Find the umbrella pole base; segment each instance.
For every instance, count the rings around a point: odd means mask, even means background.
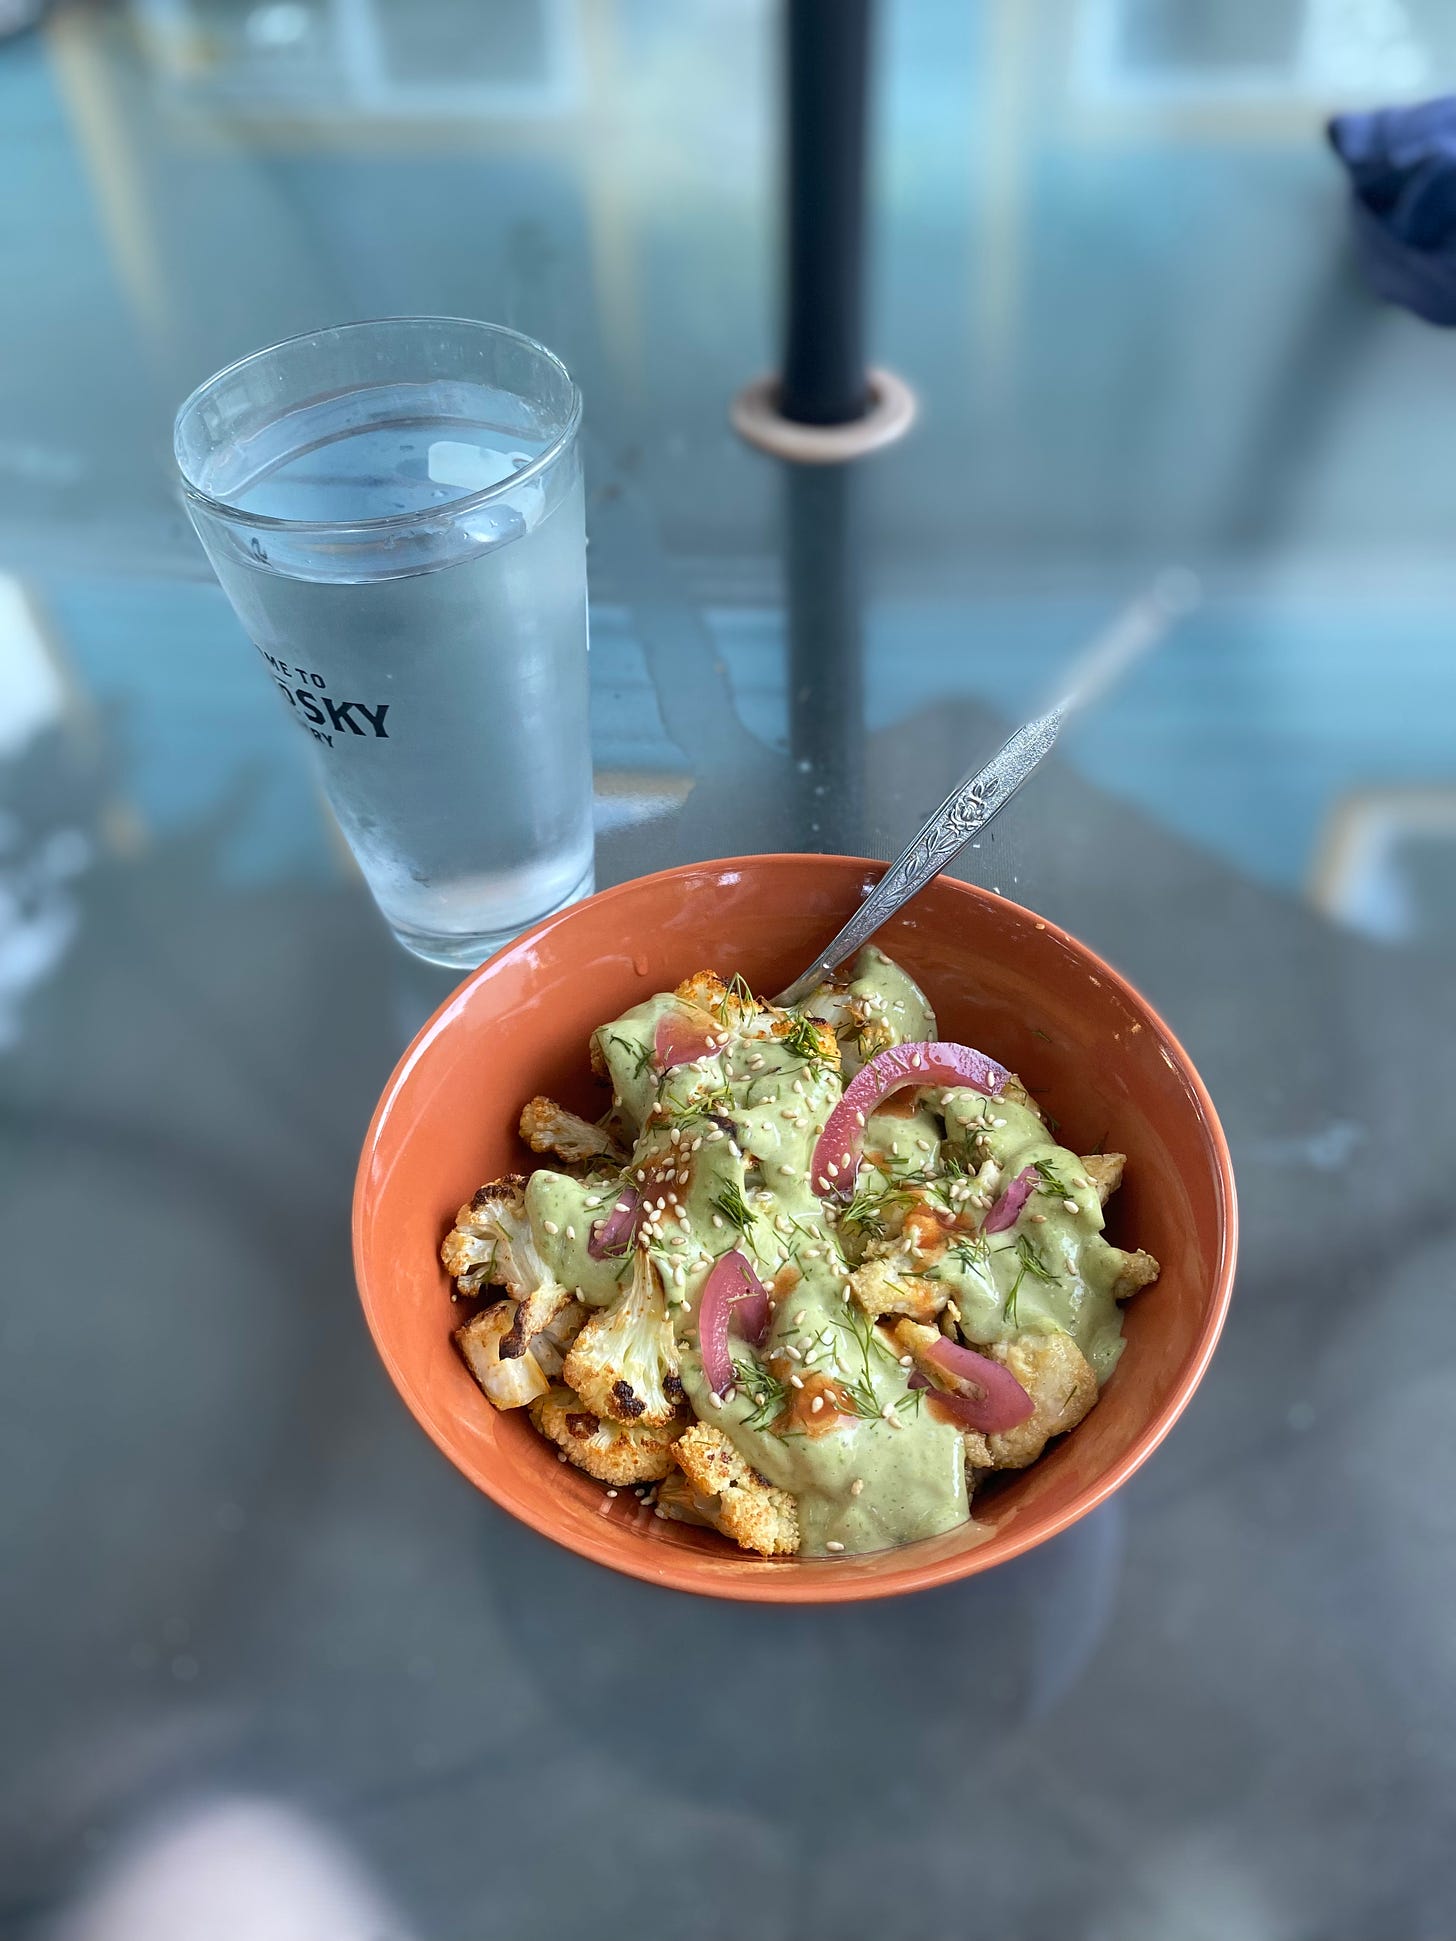
[[[899,378],[884,369],[871,368],[867,375],[869,405],[862,417],[842,424],[816,425],[790,420],[780,412],[780,380],[773,374],[754,380],[734,398],[729,411],[730,422],[741,437],[762,450],[797,464],[840,464],[871,453],[899,439],[912,425],[918,408],[914,392]]]

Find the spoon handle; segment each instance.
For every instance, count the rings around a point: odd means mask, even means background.
[[[774,1002],[781,1006],[797,1005],[880,928],[996,816],[1054,746],[1066,711],[1059,705],[1018,729],[984,767],[960,781],[931,815],[861,905],[818,958]]]

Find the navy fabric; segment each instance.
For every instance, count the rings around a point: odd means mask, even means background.
[[[1379,295],[1439,325],[1456,325],[1456,97],[1445,97],[1418,105],[1342,115],[1329,122],[1329,140],[1349,173],[1353,191],[1352,214],[1357,244],[1367,277]]]

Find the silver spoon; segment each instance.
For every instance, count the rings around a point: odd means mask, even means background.
[[[1200,588],[1193,574],[1175,568],[1161,574],[1096,637],[1079,660],[1062,698],[1015,732],[985,766],[961,781],[922,825],[908,845],[819,957],[773,1001],[780,1006],[800,1005],[819,984],[864,944],[995,818],[1052,749],[1069,717],[1098,699],[1129,666],[1165,637],[1175,623],[1199,603]]]

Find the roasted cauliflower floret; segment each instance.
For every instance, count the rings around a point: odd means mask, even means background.
[[[550,1385],[530,1351],[508,1356],[503,1353],[503,1344],[516,1323],[516,1304],[504,1299],[479,1314],[455,1332],[456,1344],[476,1380],[495,1408],[506,1410],[527,1405],[545,1395]]]
[[[557,1313],[549,1324],[528,1341],[529,1351],[548,1380],[554,1381],[561,1372],[566,1354],[585,1321],[587,1310],[581,1302],[572,1299]]]
[[[1105,1206],[1110,1196],[1120,1186],[1126,1162],[1126,1156],[1119,1153],[1105,1153],[1084,1156],[1079,1160],[1083,1173],[1097,1192],[1100,1205]]]
[[[946,1305],[948,1291],[945,1285],[918,1272],[916,1262],[908,1250],[897,1245],[890,1251],[874,1252],[851,1274],[850,1285],[855,1301],[869,1316],[902,1315],[921,1323],[933,1322]]]
[[[711,1500],[701,1497],[683,1472],[674,1467],[660,1483],[656,1493],[655,1507],[667,1519],[700,1527],[713,1528],[713,1520],[710,1512],[714,1506]]]
[[[722,1430],[696,1423],[678,1441],[674,1455],[694,1491],[697,1506],[720,1532],[732,1538],[741,1547],[765,1556],[790,1555],[798,1551],[800,1536],[797,1509],[792,1495],[767,1483],[752,1469]]]
[[[630,1288],[608,1308],[592,1315],[575,1339],[562,1371],[564,1381],[575,1389],[588,1409],[618,1422],[660,1426],[671,1421],[684,1399],[676,1347],[660,1280],[646,1250],[637,1251]]]
[[[1111,1290],[1115,1300],[1124,1301],[1158,1279],[1160,1271],[1159,1263],[1150,1253],[1141,1249],[1131,1253],[1112,1248],[1113,1253],[1120,1255],[1122,1264]]]
[[[674,996],[709,1013],[721,1023],[730,1026],[742,1024],[756,1015],[761,1006],[740,982],[728,986],[713,970],[702,970],[694,973],[675,988]]]
[[[580,1397],[569,1388],[557,1385],[531,1403],[531,1419],[538,1432],[556,1444],[574,1465],[601,1482],[618,1487],[662,1479],[673,1470],[673,1446],[678,1431],[672,1424],[658,1429],[605,1420],[585,1406]]]
[[[986,1437],[992,1466],[998,1469],[1021,1469],[1039,1459],[1050,1437],[1065,1433],[1081,1422],[1099,1398],[1096,1374],[1070,1336],[1061,1332],[1044,1335],[1024,1335],[1012,1341],[992,1345],[986,1352],[1008,1369],[1034,1403],[1034,1414],[1016,1427]]]
[[[583,1164],[600,1157],[620,1159],[623,1154],[607,1130],[592,1124],[545,1097],[539,1096],[529,1101],[522,1110],[519,1123],[519,1136],[536,1153],[551,1154],[570,1164]]]
[[[475,1297],[487,1286],[503,1286],[519,1305],[517,1324],[502,1350],[507,1357],[524,1352],[528,1339],[542,1331],[570,1300],[570,1291],[558,1285],[538,1250],[526,1210],[524,1177],[511,1175],[481,1187],[469,1203],[458,1210],[456,1223],[441,1247],[441,1260],[462,1294]]]

